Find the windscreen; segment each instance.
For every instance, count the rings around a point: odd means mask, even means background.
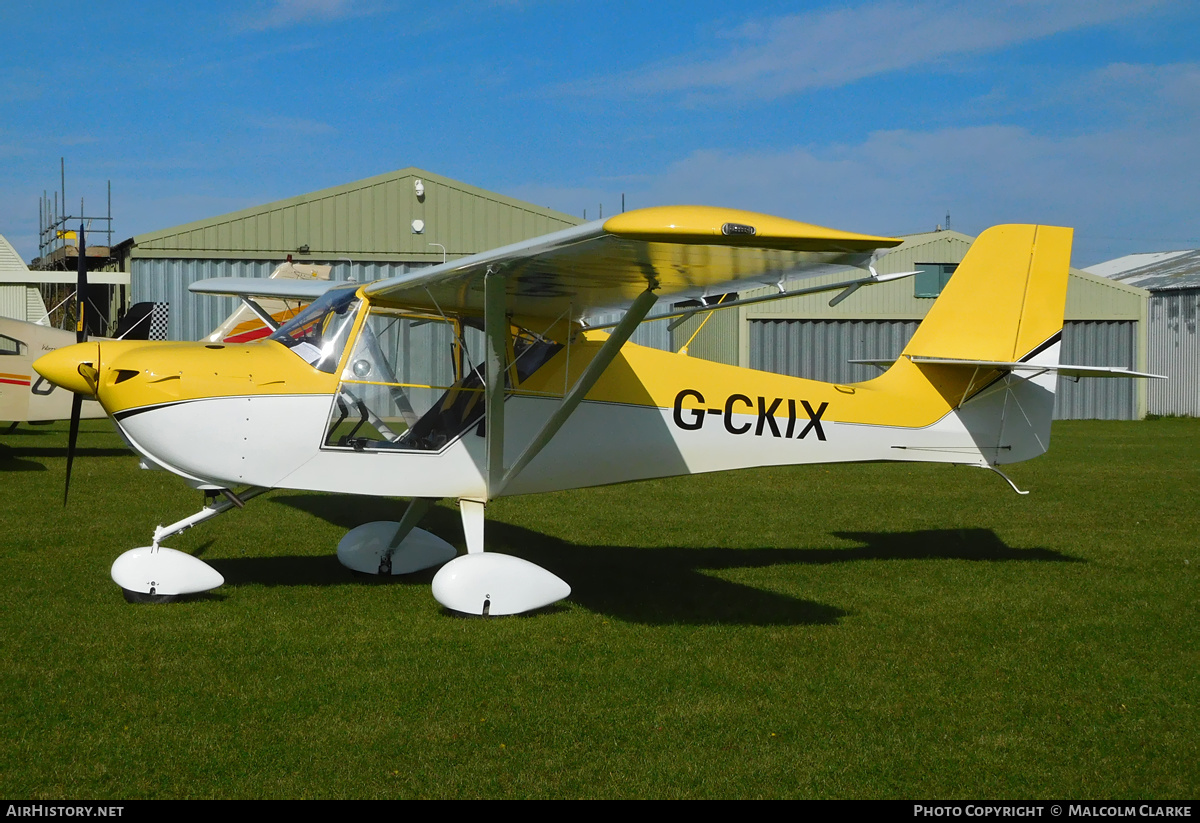
[[[359,304],[356,294],[358,285],[350,285],[330,290],[270,335],[270,339],[282,343],[307,362],[322,371],[332,373],[336,370],[350,333]]]

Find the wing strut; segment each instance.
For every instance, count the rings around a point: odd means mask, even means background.
[[[493,490],[498,490],[502,483],[503,472],[504,410],[505,381],[508,328],[508,320],[505,312],[506,276],[502,273],[489,268],[484,280],[485,379],[486,486],[489,498],[494,496]]]
[[[560,404],[505,474],[497,487],[489,486],[489,497],[496,497],[549,442],[566,421],[610,364],[657,301],[657,295],[648,288],[635,299],[629,309],[576,382],[567,393]]]
[[[434,498],[413,498],[398,524],[396,531],[388,544],[386,552],[386,565],[390,574],[391,556],[421,520],[436,501]],[[383,573],[381,564],[381,573]]]
[[[264,325],[273,332],[279,329],[280,323],[278,322],[254,300],[245,295],[238,295],[241,301]]]

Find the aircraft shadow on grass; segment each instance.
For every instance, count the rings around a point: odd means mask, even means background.
[[[65,460],[67,449],[52,447],[14,447],[0,443],[0,472],[13,471],[47,471],[47,466],[36,458]],[[124,448],[84,448],[76,448],[76,457],[80,459],[130,456],[131,452]]]
[[[793,565],[817,565],[875,560],[945,559],[954,560],[1051,562],[1082,562],[1075,558],[1045,548],[1019,549],[1008,546],[990,529],[954,529],[891,533],[869,532],[836,532],[834,536],[864,544],[856,549],[631,547],[574,544],[512,524],[491,520],[487,525],[489,546],[544,566],[573,585],[570,600],[592,611],[646,624],[833,625],[850,613],[841,608],[734,583],[706,573],[730,569]],[[392,579],[357,575],[341,566],[332,553],[320,557],[298,556],[210,560],[231,585],[338,585],[355,578],[393,585],[428,585],[436,569]],[[304,511],[348,530],[366,521],[396,519],[397,502],[379,498],[288,493],[272,501]],[[434,507],[421,526],[461,546],[460,516],[446,507]]]
[[[38,430],[23,426],[15,429],[0,432],[6,442],[0,442],[0,472],[15,471],[46,471],[48,467],[40,459],[66,460],[67,446],[53,446],[38,442],[39,438],[62,436],[61,430]],[[125,447],[93,448],[79,446],[76,450],[76,456],[81,459],[110,457],[131,456],[132,452]],[[88,436],[90,432],[81,432],[81,441]]]

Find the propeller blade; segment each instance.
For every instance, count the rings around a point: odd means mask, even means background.
[[[74,393],[72,402],[65,481],[64,488],[64,508],[67,504],[72,468],[79,427],[83,397]]]
[[[78,259],[76,296],[77,300],[77,328],[76,333],[77,343],[87,342],[87,331],[85,319],[85,308],[87,296],[86,246],[84,225],[82,219],[78,235]]]
[[[77,322],[76,337],[77,343],[87,342],[87,331],[85,313],[87,298],[86,242],[84,225],[82,218],[78,235],[78,257],[76,303]],[[80,394],[73,394],[64,491],[64,508],[67,504],[71,474],[76,446],[83,399]]]

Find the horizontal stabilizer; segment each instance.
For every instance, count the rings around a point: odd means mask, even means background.
[[[1165,375],[1139,372],[1123,367],[1070,365],[1066,364],[1053,365],[1030,362],[997,361],[926,357],[913,355],[909,358],[916,364],[954,365],[1014,372],[1029,372],[1033,373],[1054,372],[1066,377],[1117,377],[1166,379]],[[862,363],[871,363],[883,361],[850,361]]]
[[[1070,365],[1071,364],[1051,365],[1028,362],[993,361],[911,356],[910,361],[920,364],[956,365],[1005,371],[1039,373],[1054,372],[1067,377],[1115,377],[1161,379],[1168,379],[1165,375],[1139,372],[1123,367]],[[850,359],[848,363],[889,368],[897,361],[893,359]]]

